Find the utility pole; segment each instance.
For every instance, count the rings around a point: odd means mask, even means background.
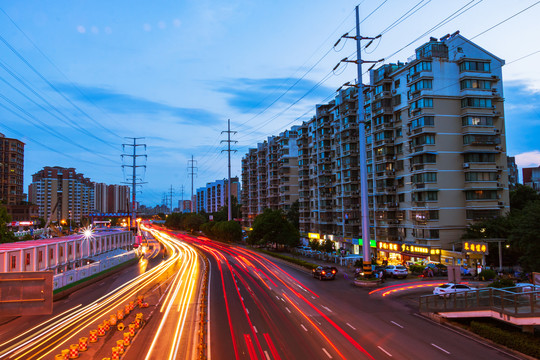
[[[181,213],[183,213],[184,199],[184,185],[181,185],[181,203],[179,204],[180,212]]]
[[[173,187],[171,184],[170,189],[170,199],[169,197],[170,203],[170,209],[172,215],[173,209]]]
[[[232,221],[232,214],[231,193],[231,152],[235,152],[238,150],[231,150],[231,143],[237,143],[237,141],[229,139],[232,132],[234,134],[238,133],[235,131],[230,131],[230,119],[228,119],[228,129],[227,131],[223,131],[220,133],[227,133],[227,140],[222,140],[221,143],[222,143],[226,142],[228,147],[227,150],[222,150],[222,152],[228,152],[228,221]]]
[[[363,269],[365,276],[370,277],[372,273],[371,262],[370,239],[370,227],[368,193],[366,148],[365,129],[364,89],[362,78],[362,63],[374,63],[369,70],[375,66],[375,64],[384,60],[382,59],[375,61],[363,61],[361,55],[361,40],[372,40],[365,46],[367,47],[376,39],[381,37],[381,35],[374,37],[362,37],[360,34],[359,5],[355,6],[356,18],[356,36],[348,36],[348,32],[343,36],[334,44],[334,48],[342,38],[352,39],[356,40],[357,56],[357,60],[349,60],[346,58],[342,59],[333,69],[335,71],[341,62],[348,62],[357,64],[357,84],[355,85],[358,89],[358,95],[357,99],[358,103],[357,118],[357,122],[359,126],[359,142],[360,190],[360,195],[362,234],[363,262]],[[374,205],[376,200],[374,197]]]
[[[127,137],[125,138],[133,140],[133,144],[122,144],[123,150],[125,150],[125,146],[129,146],[133,147],[133,154],[121,154],[122,159],[126,156],[132,158],[132,165],[122,165],[122,167],[132,167],[131,187],[132,185],[132,207],[130,228],[136,224],[136,186],[144,184],[147,182],[142,182],[142,179],[138,179],[136,175],[136,171],[138,167],[142,167],[146,168],[146,165],[137,165],[136,163],[138,157],[143,157],[147,160],[147,155],[143,154],[137,154],[137,148],[142,145],[146,151],[146,144],[137,144],[137,140],[145,139],[142,137],[136,138],[134,137]],[[131,182],[122,182],[128,184]]]
[[[191,201],[190,199],[191,205],[191,211],[193,214],[195,208],[194,205],[193,197],[194,193],[193,194],[194,188],[194,177],[198,168],[195,166],[196,162],[197,161],[193,159],[193,154],[191,160],[188,160],[188,167],[189,173],[188,173],[191,177]]]

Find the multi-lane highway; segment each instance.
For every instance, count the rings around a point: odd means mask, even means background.
[[[0,326],[0,359],[54,359],[55,355],[84,336],[139,295],[144,295],[149,308],[137,308],[123,321],[127,324],[133,322],[136,313],[142,313],[145,321],[123,354],[123,359],[209,359],[219,360],[323,359],[509,359],[513,357],[417,315],[417,309],[395,299],[352,286],[340,273],[335,281],[320,281],[311,277],[309,272],[243,247],[232,246],[202,238],[148,227],[156,240],[150,252],[136,265],[77,292],[54,304],[54,315],[50,317],[21,317]],[[99,359],[111,356],[111,349],[124,333],[112,329],[80,355],[80,359]]]

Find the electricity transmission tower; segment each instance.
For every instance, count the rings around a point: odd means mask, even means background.
[[[139,167],[146,168],[146,165],[137,165],[137,157],[143,157],[147,159],[147,154],[137,154],[137,147],[143,146],[146,152],[146,144],[137,144],[137,140],[141,140],[145,137],[134,138],[136,137],[124,137],[127,139],[131,139],[134,143],[122,144],[123,151],[125,151],[125,147],[129,146],[133,148],[133,154],[121,154],[122,160],[126,157],[132,157],[132,165],[122,165],[122,168],[128,167],[132,167],[132,174],[131,178],[127,178],[125,184],[130,184],[132,187],[132,204],[131,219],[130,228],[136,224],[136,198],[137,186],[147,183],[142,181],[142,178],[137,178],[137,168]]]
[[[188,160],[188,173],[191,177],[191,211],[193,214],[195,208],[194,203],[194,177],[198,168],[195,166],[197,162],[195,159],[194,161],[193,154],[191,160]]]
[[[231,186],[232,188],[231,179],[231,152],[235,152],[238,150],[231,150],[231,143],[237,143],[237,141],[231,139],[231,133],[235,134],[238,132],[230,130],[230,119],[228,119],[228,131],[223,131],[220,133],[227,133],[227,140],[221,140],[221,143],[227,142],[227,149],[221,152],[228,152],[228,204],[228,221],[232,221],[232,214],[231,193]]]

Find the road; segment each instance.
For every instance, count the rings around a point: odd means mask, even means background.
[[[205,251],[211,263],[210,280],[209,359],[428,359],[510,359],[515,358],[496,349],[477,342],[450,329],[434,323],[417,314],[417,309],[395,299],[377,294],[370,295],[368,290],[355,287],[340,274],[335,281],[320,281],[311,277],[309,273],[241,247],[230,246],[215,242],[190,238],[192,243]]]

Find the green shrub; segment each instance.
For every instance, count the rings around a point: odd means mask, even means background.
[[[411,273],[418,274],[422,274],[424,269],[426,268],[424,267],[426,266],[413,264],[409,266],[409,270]]]
[[[494,270],[488,269],[484,269],[479,275],[479,279],[483,281],[489,280],[493,280],[496,276],[496,274]]]
[[[536,358],[540,358],[540,343],[533,337],[535,336],[522,333],[507,331],[504,330],[491,325],[474,321],[471,321],[470,326],[473,332],[485,338],[507,347],[518,351],[522,353]]]
[[[264,253],[269,255],[301,266],[306,268],[310,270],[314,269],[319,266],[319,265],[308,262],[304,260],[298,259],[285,255],[261,249],[260,252]]]
[[[355,261],[354,266],[354,267],[358,268],[362,268],[363,266],[363,260],[361,259],[359,259]]]
[[[487,286],[490,286],[488,287],[500,288],[513,287],[514,285],[514,281],[508,278],[502,278],[496,280]]]

